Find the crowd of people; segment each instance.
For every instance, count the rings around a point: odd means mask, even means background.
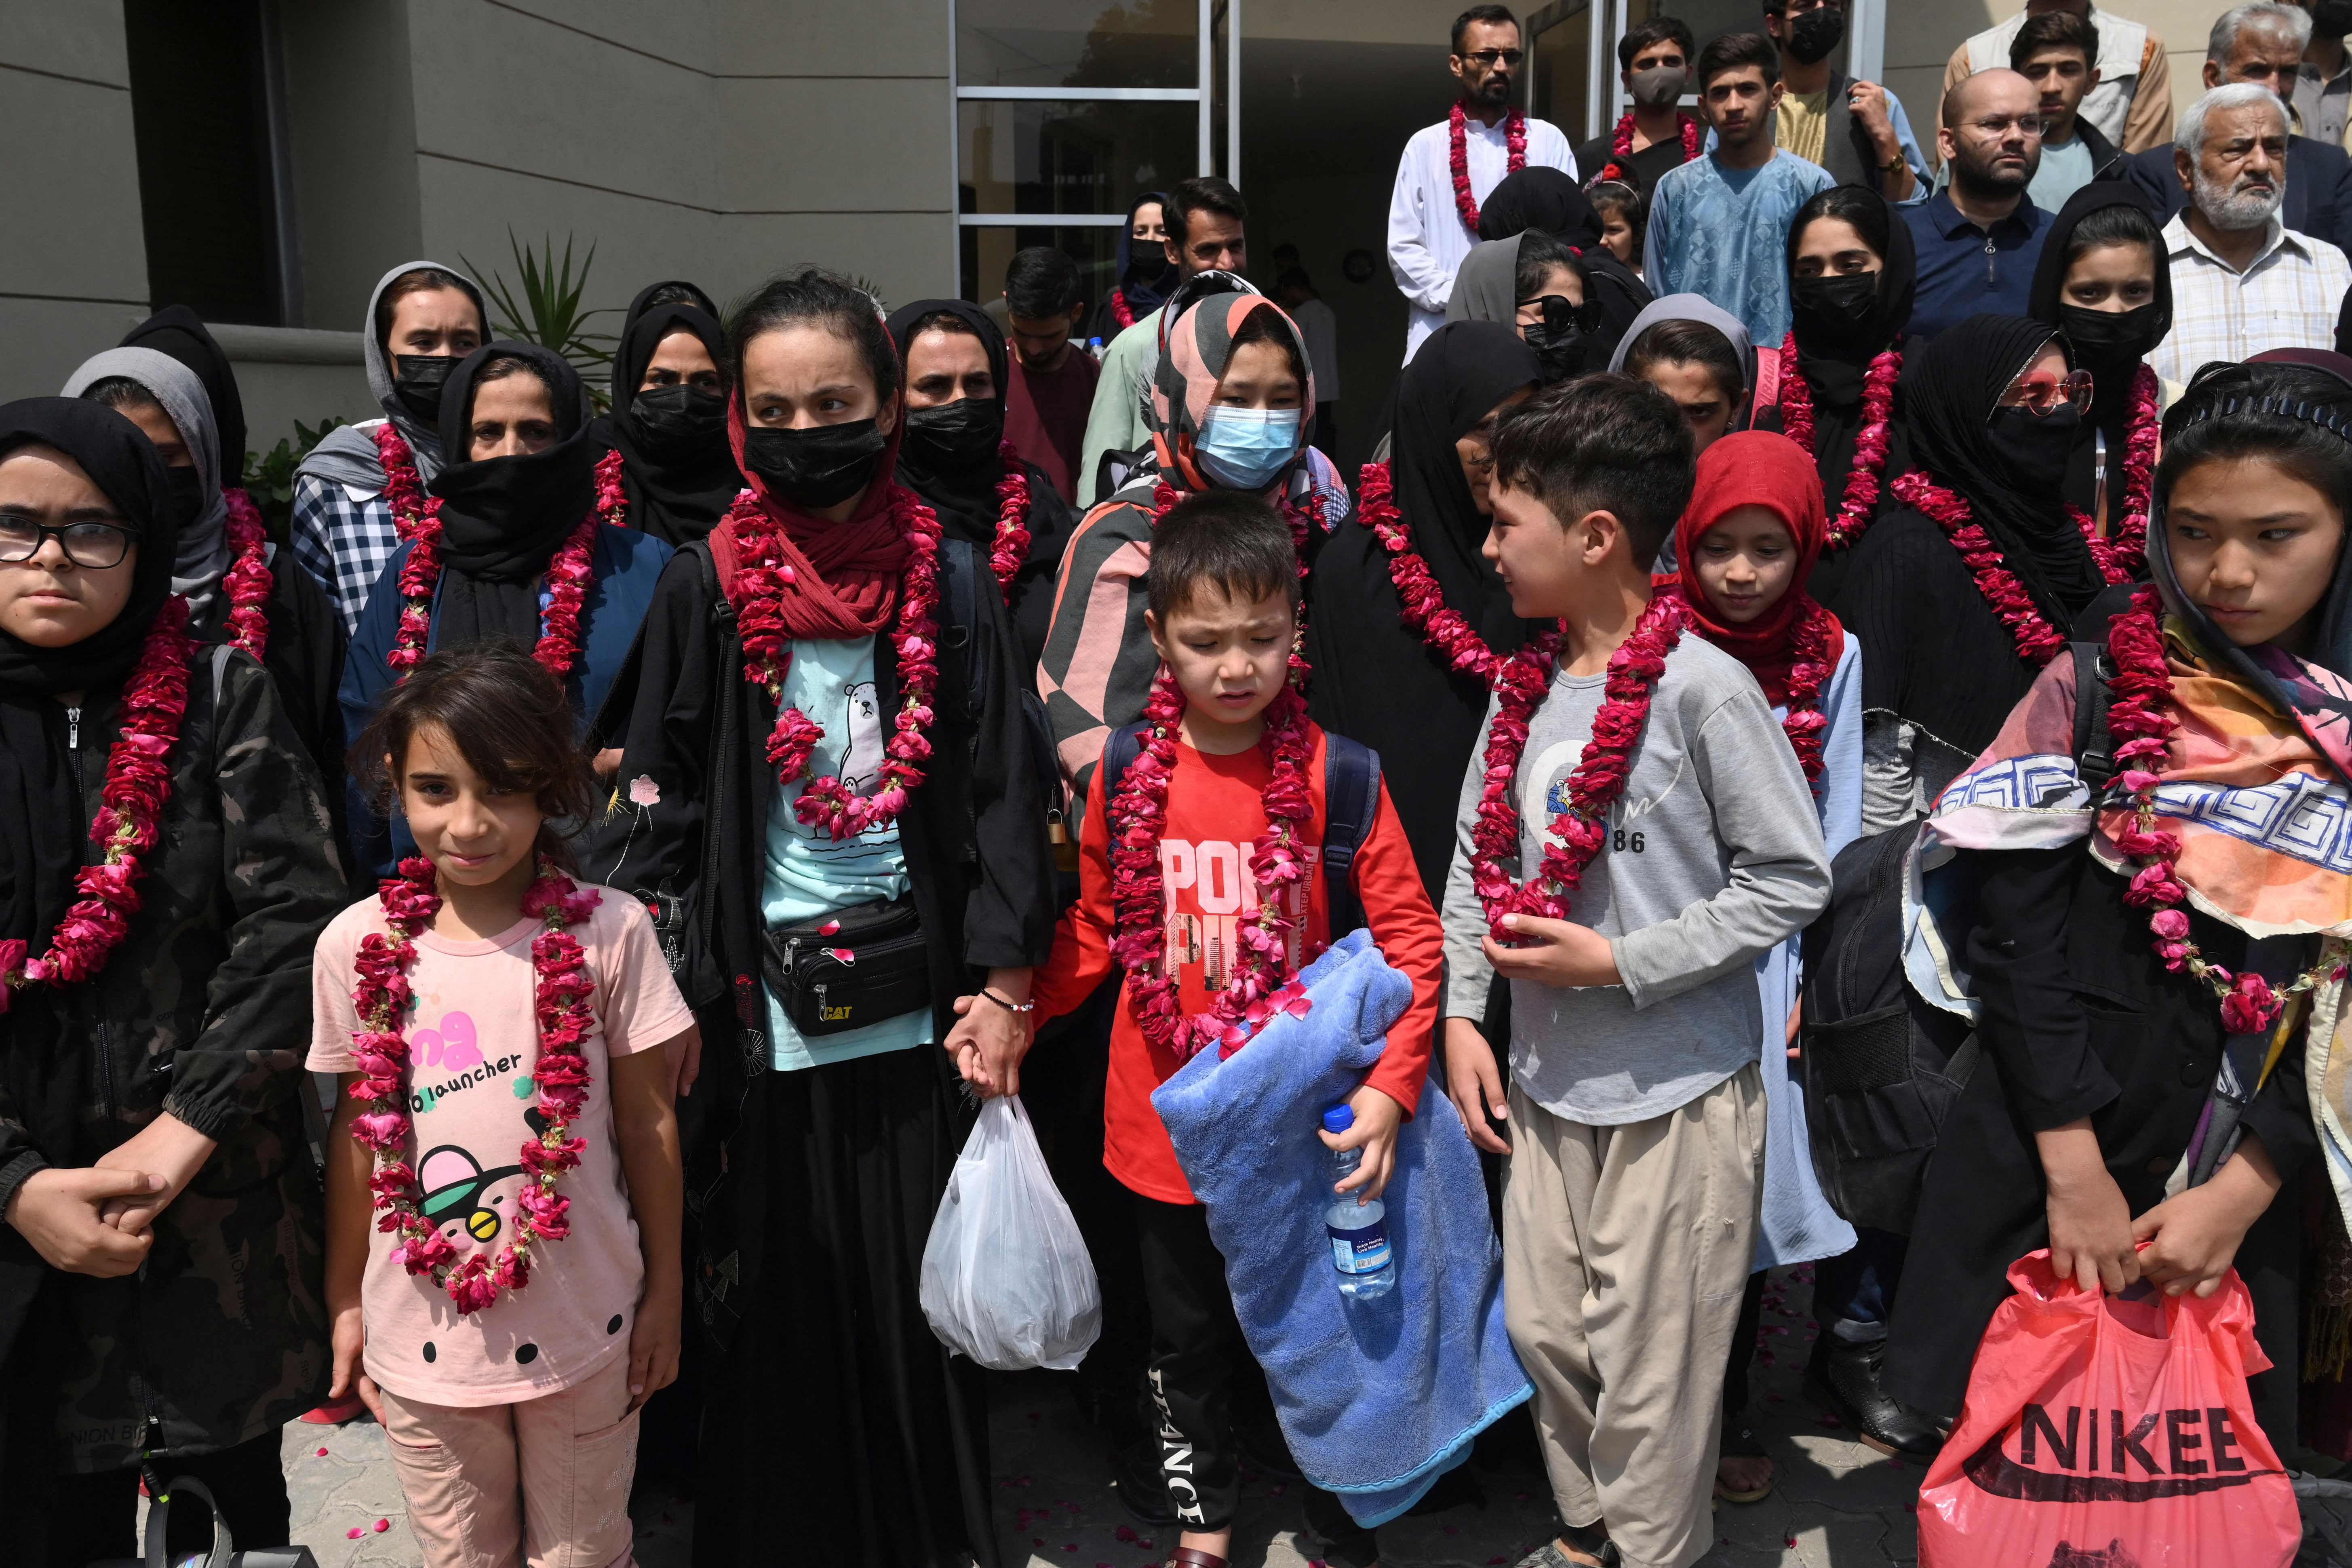
[[[2237,5],[2213,24],[2200,97],[2174,115],[2161,39],[2086,0],[2039,0],[1954,53],[1928,146],[1885,89],[1834,68],[1843,0],[1764,0],[1757,28],[1706,39],[1659,16],[1619,44],[1630,111],[1582,148],[1515,106],[1525,47],[1507,8],[1474,5],[1450,37],[1460,101],[1405,146],[1388,222],[1408,342],[1360,471],[1337,466],[1339,321],[1287,247],[1255,287],[1241,192],[1207,175],[1134,195],[1107,294],[1057,249],[1021,250],[995,300],[885,302],[829,269],[795,266],[725,309],[691,282],[652,283],[627,309],[604,396],[546,348],[495,338],[478,284],[431,258],[388,268],[360,321],[377,419],[334,430],[302,459],[282,531],[243,489],[246,424],[230,359],[194,314],[173,306],[0,417],[0,1492],[16,1561],[131,1558],[137,1495],[194,1477],[242,1546],[289,1540],[281,1429],[291,1420],[381,1422],[429,1563],[626,1563],[634,1476],[691,1485],[697,1562],[998,1563],[982,1372],[941,1344],[918,1300],[923,1251],[976,1101],[1021,1093],[1101,1282],[1102,1332],[1072,1384],[1130,1510],[1182,1568],[1224,1568],[1244,1467],[1286,1464],[1280,1379],[1256,1364],[1210,1215],[1152,1096],[1202,1049],[1244,1050],[1319,952],[1360,928],[1401,985],[1373,1062],[1323,1132],[1358,1200],[1388,1189],[1406,1124],[1486,1155],[1503,1322],[1533,1399],[1481,1441],[1539,1454],[1559,1518],[1522,1563],[1685,1568],[1776,1476],[1745,1409],[1766,1269],[1813,1264],[1813,1395],[1887,1454],[1937,1451],[2016,1258],[2039,1247],[2084,1289],[2252,1293],[2263,1430],[2300,1464],[2352,1459],[2352,1069],[2339,1063],[2352,874],[2337,826],[2352,810],[2352,177],[2343,0]],[[1378,1528],[1312,1486],[1306,1518],[1324,1562],[1373,1568]]]

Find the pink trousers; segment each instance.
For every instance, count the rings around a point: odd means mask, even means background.
[[[628,1412],[628,1357],[624,1352],[583,1382],[558,1393],[518,1403],[476,1407],[453,1407],[402,1399],[383,1389],[386,1436],[407,1500],[411,1527],[432,1568],[631,1568],[634,1529],[627,1510],[635,1458],[639,1417]]]

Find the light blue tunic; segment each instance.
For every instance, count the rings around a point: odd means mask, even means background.
[[[1854,1229],[1833,1209],[1820,1187],[1812,1160],[1801,1084],[1790,1076],[1785,1026],[1801,995],[1802,932],[1798,932],[1755,961],[1763,1020],[1761,1074],[1768,1100],[1765,1174],[1754,1268],[1758,1270],[1836,1256],[1855,1246]],[[1858,640],[1849,632],[1839,661],[1822,692],[1822,710],[1829,723],[1822,738],[1823,766],[1818,805],[1831,858],[1860,836],[1863,782],[1862,668]],[[1786,719],[1786,707],[1775,708],[1775,717]]]
[[[838,774],[861,796],[877,794],[891,717],[879,710],[873,637],[856,639],[794,641],[782,690],[783,704],[797,707],[825,731],[803,777],[778,789],[771,806],[763,851],[762,914],[770,928],[812,920],[855,903],[905,897],[910,885],[896,824],[838,841],[799,821],[793,807],[811,778]],[[814,1038],[803,1037],[773,994],[762,987],[767,997],[772,1066],[778,1070],[793,1070],[929,1044],[934,1034],[930,1011],[925,1007],[866,1026]]]
[[[1836,183],[1824,168],[1777,148],[1770,162],[1752,170],[1726,170],[1714,154],[1702,155],[1663,174],[1654,195],[1643,251],[1647,280],[1656,296],[1696,292],[1740,319],[1759,349],[1778,346],[1790,327],[1786,238],[1791,220],[1809,197]]]

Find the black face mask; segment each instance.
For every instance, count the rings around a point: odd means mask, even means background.
[[[1788,54],[1798,62],[1810,65],[1826,58],[1843,40],[1845,26],[1843,10],[1826,5],[1796,18],[1790,26],[1787,46]]]
[[[171,500],[182,527],[192,525],[201,514],[203,504],[200,474],[194,466],[167,468],[166,472]]]
[[[2054,493],[2064,479],[2071,453],[2080,432],[2081,414],[2068,404],[2039,416],[2027,407],[2006,407],[1996,410],[1990,426],[1997,448],[2008,456],[2011,473],[2021,489]]]
[[[2325,37],[2341,37],[2352,33],[2352,0],[2318,0],[2310,7],[2315,34]]]
[[[2152,301],[2120,312],[2103,311],[2062,303],[2059,309],[2060,327],[2080,357],[2104,363],[2140,360],[2156,346],[2155,322],[2158,305]]]
[[[429,425],[438,424],[443,387],[461,359],[455,356],[395,354],[394,393],[398,399],[410,413]]]
[[[1858,336],[1876,298],[1880,275],[1874,273],[1827,275],[1792,279],[1790,287],[1793,321],[1804,337],[1819,339],[1833,346],[1843,346]]]
[[[814,510],[837,504],[858,493],[872,479],[877,464],[887,446],[887,439],[872,418],[800,429],[751,428],[745,434],[742,462],[778,500]]]
[[[1584,370],[1590,335],[1600,319],[1597,306],[1577,306],[1564,296],[1549,295],[1540,300],[1545,317],[1541,321],[1527,324],[1522,330],[1523,342],[1538,355],[1542,384],[1547,385],[1573,377]]]
[[[1003,405],[995,399],[966,396],[952,403],[909,412],[902,451],[916,468],[950,474],[976,467],[996,456],[1004,427]]]
[[[627,416],[647,457],[661,463],[690,459],[725,442],[726,405],[719,395],[684,384],[641,390],[631,398]]]

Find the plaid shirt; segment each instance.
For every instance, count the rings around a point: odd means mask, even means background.
[[[370,593],[399,544],[389,505],[381,493],[356,498],[351,487],[303,474],[296,479],[292,506],[291,542],[295,557],[335,604],[347,636],[352,635]]]
[[[2160,378],[2185,384],[2201,365],[2211,361],[2237,362],[2276,347],[2333,348],[2338,311],[2352,282],[2352,264],[2336,245],[2287,229],[2273,216],[2263,248],[2242,273],[2232,268],[2189,232],[2185,211],[2172,218],[2164,228],[2174,300],[2173,330],[2148,359]]]

